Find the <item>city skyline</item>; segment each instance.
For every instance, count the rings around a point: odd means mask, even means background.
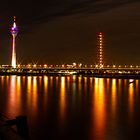
[[[30,18],[27,18],[26,14],[24,15],[20,10],[16,9],[12,14],[9,9],[7,12],[7,15],[3,15],[1,19],[2,20],[1,27],[5,27],[1,29],[0,36],[1,43],[0,46],[0,64],[11,64],[11,42],[12,42],[10,33],[6,32],[11,24],[13,15],[17,15],[17,23],[20,30],[17,40],[17,62],[23,64],[34,63],[43,64],[47,63],[49,64],[53,64],[74,63],[95,64],[96,60],[97,39],[97,35],[100,31],[104,33],[104,42],[105,40],[104,48],[105,54],[104,58],[106,63],[112,65],[110,64],[122,65],[129,64],[140,65],[140,56],[139,58],[140,48],[139,34],[140,30],[139,28],[140,19],[139,12],[140,2],[136,1],[127,1],[122,4],[118,2],[109,2],[104,0],[102,4],[92,2],[91,9],[89,7],[89,12],[74,12],[70,14],[67,13],[54,16],[52,20],[49,15],[44,18],[39,18],[42,14],[42,13],[31,16],[29,12]],[[113,6],[109,7],[110,3]],[[59,10],[54,12],[59,13]],[[21,18],[22,13],[24,18]],[[77,6],[78,10],[80,7]],[[20,5],[16,4],[16,6]],[[28,5],[32,6],[31,4]],[[62,7],[62,5],[59,6]]]

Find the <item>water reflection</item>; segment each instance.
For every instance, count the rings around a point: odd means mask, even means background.
[[[87,93],[87,77],[84,77],[84,92]]]
[[[28,105],[30,106],[30,102],[31,102],[30,100],[31,100],[31,86],[32,86],[32,77],[30,76],[27,77],[27,95],[28,95],[28,98],[27,99],[28,99]],[[25,78],[24,78],[25,79]],[[25,81],[25,80],[24,80]]]
[[[138,83],[139,85],[139,80],[136,80],[135,85],[137,86],[135,88],[137,94],[139,92]]]
[[[29,110],[32,110],[33,115],[37,114],[37,110],[38,104],[37,106],[38,97],[37,99],[38,92],[37,87],[38,89],[38,85],[37,80],[38,80],[36,76],[31,77],[33,76],[28,76],[27,79],[27,91],[25,91],[25,95],[26,93],[27,95],[28,106],[30,106]]]
[[[135,119],[139,118],[139,114],[140,94],[139,95],[140,82],[139,80],[121,79],[109,79],[89,77],[75,76],[44,76],[40,77],[36,76],[0,76],[0,89],[2,93],[0,96],[0,112],[4,111],[7,115],[13,118],[18,115],[23,114],[27,114],[30,119],[31,125],[30,127],[34,129],[32,135],[35,139],[39,139],[39,137],[36,138],[36,134],[40,135],[40,131],[45,135],[53,132],[55,133],[59,133],[60,131],[56,129],[62,128],[63,132],[68,132],[64,135],[71,134],[83,135],[81,136],[84,140],[88,140],[90,132],[90,140],[104,140],[127,139],[126,135],[132,132],[128,128],[131,124],[131,130],[135,130],[135,126],[139,127]],[[58,139],[60,138],[58,134]]]
[[[32,83],[31,82],[32,78],[33,77],[29,76],[27,78],[27,90],[29,94],[31,91],[31,87]]]
[[[65,77],[67,78],[67,89],[70,90],[70,77],[69,76]]]
[[[44,76],[44,89],[46,93],[48,89],[48,77],[46,76]]]
[[[65,83],[66,85],[65,80],[66,80],[65,77],[61,77],[61,81],[60,92],[60,116],[62,123],[64,121],[65,113],[66,101],[65,100],[66,94],[66,90]]]
[[[8,116],[14,116],[16,114],[18,114],[18,109],[17,98],[16,93],[17,95],[16,90],[16,76],[12,76],[11,78],[10,76],[10,80],[9,78],[10,82],[9,80],[10,84],[8,92],[9,96],[8,97],[8,101],[6,106],[7,106],[6,110],[6,114],[8,114]],[[10,115],[9,114],[10,111]]]
[[[132,118],[133,111],[134,101],[134,81],[135,80],[131,79],[129,81],[129,92],[128,96],[129,108],[129,113]]]
[[[19,75],[17,78],[17,93],[20,94],[21,90],[21,77]]]
[[[44,99],[43,104],[44,102],[44,107],[45,109],[47,105],[47,101],[48,87],[48,77],[46,76],[44,76],[44,96],[43,101]]]
[[[116,92],[116,79],[112,79],[112,112],[115,118],[116,108],[116,97],[117,99]],[[107,84],[107,86],[108,86],[108,85]]]
[[[5,79],[4,80],[5,76],[1,76],[1,80],[0,78],[2,85],[1,89],[2,88],[4,87],[4,83]]]
[[[31,92],[32,98],[31,96],[32,100],[32,105],[34,106],[32,106],[34,110],[34,112],[36,112],[37,106],[37,102],[38,98],[37,100],[38,91],[37,90],[38,86],[37,81],[37,77],[35,75],[33,78],[33,85],[32,94]]]
[[[81,93],[82,83],[81,84],[82,80],[82,77],[79,76],[78,79],[78,89],[79,93]]]
[[[21,88],[21,78],[22,77],[18,76],[16,78],[16,93],[15,93],[16,95],[16,99],[17,105],[19,112],[22,110],[20,109],[22,105],[21,102],[21,91],[22,93]]]
[[[106,115],[105,112],[106,114],[105,109],[105,100],[104,83],[103,79],[99,78],[95,78],[94,92],[93,101],[93,108],[94,108],[92,112],[93,124],[94,125],[93,128],[93,135],[92,140],[94,136],[94,139],[101,139],[103,140],[104,139],[105,127],[104,129],[105,125],[105,119]]]

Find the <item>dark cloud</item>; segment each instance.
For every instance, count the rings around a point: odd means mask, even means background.
[[[92,13],[103,12],[110,9],[118,7],[125,4],[132,3],[133,3],[139,0],[116,0],[118,1],[110,0],[54,0],[34,1],[30,0],[18,1],[14,0],[16,1],[9,1],[1,2],[1,15],[0,13],[1,19],[7,20],[6,19],[6,18],[10,18],[14,15],[16,15],[18,18],[19,23],[23,24],[26,23],[34,23],[46,20],[47,21],[54,18],[59,16],[63,16],[71,14],[75,14],[83,12],[88,13]]]
[[[59,17],[64,16],[72,15],[80,13],[92,14],[95,13],[104,12],[113,8],[119,7],[126,4],[133,3],[137,2],[139,0],[116,0],[118,1],[110,0],[52,0],[42,0],[38,1],[30,0],[18,1],[20,0],[16,0],[14,1],[5,1],[1,2],[0,9],[0,15],[1,19],[0,26],[0,30],[1,34],[0,35],[1,39],[4,35],[6,36],[8,32],[7,28],[8,29],[9,29],[13,19],[13,16],[16,15],[18,20],[18,23],[22,32],[26,32],[28,31],[34,26],[40,23],[48,22],[49,21]]]

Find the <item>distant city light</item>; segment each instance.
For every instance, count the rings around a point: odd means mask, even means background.
[[[79,66],[80,68],[82,65],[82,63],[80,63]]]
[[[96,68],[98,68],[98,65],[95,65]]]

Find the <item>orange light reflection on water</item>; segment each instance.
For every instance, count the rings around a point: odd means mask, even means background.
[[[99,78],[95,78],[94,96],[93,97],[93,107],[94,105],[92,114],[93,118],[92,117],[93,121],[93,125],[94,131],[93,129],[94,133],[93,131],[94,136],[92,137],[93,140],[93,137],[96,139],[102,139],[102,140],[104,139],[105,125],[105,94],[104,79]]]
[[[5,76],[1,76],[2,87],[1,88],[5,87],[4,86],[4,80]]]
[[[32,77],[30,76],[27,77],[27,96],[28,96],[28,105],[30,105],[30,102],[31,102],[31,88],[33,88],[31,87],[32,86]],[[24,78],[24,79],[26,79]],[[24,81],[25,81],[25,80]]]
[[[20,112],[21,102],[21,77],[19,75],[16,80],[16,96],[17,102],[16,100],[17,104],[19,110]]]
[[[64,121],[65,113],[66,102],[65,101],[65,93],[66,95],[65,90],[66,90],[65,87],[65,77],[61,77],[61,81],[60,94],[60,116],[62,123]]]
[[[28,107],[30,104],[30,108],[34,114],[36,113],[37,105],[37,77],[36,76],[32,77],[33,76],[28,76],[27,79],[27,94],[28,98],[27,96],[28,100]]]
[[[46,76],[44,76],[44,88],[46,94],[48,90],[48,77]]]
[[[70,87],[70,78],[71,77],[67,76],[67,87],[68,91]]]
[[[84,92],[87,93],[87,77],[84,77]]]
[[[139,80],[137,80],[135,81],[135,85],[136,93],[140,92],[139,91],[138,84],[139,84]]]
[[[17,93],[20,94],[21,90],[21,77],[19,75],[17,78]]]
[[[27,79],[27,90],[29,94],[31,91],[31,86],[32,82],[31,84],[32,77],[30,76],[28,76]]]
[[[13,101],[14,101],[14,97],[16,93],[16,76],[11,76],[10,82],[10,86],[9,93],[11,96],[11,98],[9,98]]]
[[[31,95],[32,93],[32,104],[34,109],[38,108],[37,107],[37,88],[38,86],[37,81],[37,77],[35,75],[33,78],[33,89]]]
[[[81,88],[82,84],[81,86],[82,78],[80,75],[78,78],[78,92],[81,93]]]
[[[129,82],[129,92],[128,96],[129,108],[129,112],[131,118],[133,114],[134,100],[134,85],[133,81],[135,80],[130,79]]]
[[[15,117],[16,113],[17,115],[19,110],[18,109],[18,105],[16,95],[16,76],[11,76],[10,79],[10,84],[8,93],[9,95],[7,96],[9,96],[7,104],[6,114],[9,116],[9,111],[11,115],[10,117]]]
[[[113,112],[112,116],[113,114],[115,118],[116,106],[116,79],[112,79],[112,114]]]
[[[43,97],[44,102],[43,100],[44,105],[44,109],[46,109],[47,104],[47,100],[48,88],[48,77],[46,76],[44,76],[44,99]]]

